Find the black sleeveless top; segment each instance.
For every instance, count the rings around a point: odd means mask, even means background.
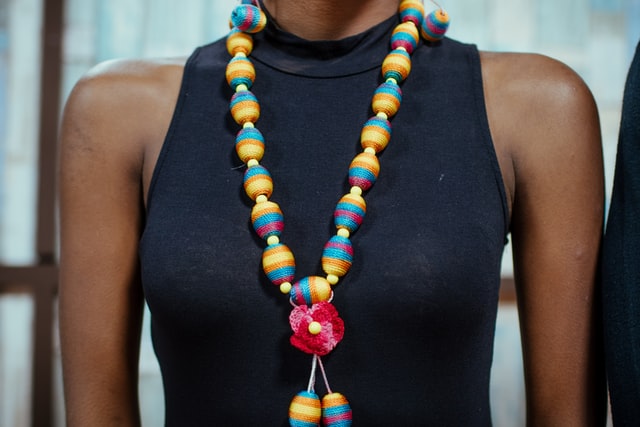
[[[503,246],[508,229],[506,199],[486,116],[477,48],[447,39],[438,45],[421,45],[412,56],[413,70],[402,87],[404,95],[399,113],[392,120],[393,131],[390,144],[380,157],[381,171],[376,185],[365,195],[368,210],[362,226],[352,237],[355,253],[353,267],[335,289],[334,303],[346,325],[345,338],[331,354],[323,358],[332,389],[349,398],[356,426],[490,426],[489,385]],[[290,346],[289,301],[268,281],[261,269],[261,254],[265,244],[254,234],[249,218],[252,203],[241,189],[244,169],[233,148],[238,127],[227,109],[232,92],[224,78],[229,57],[223,40],[197,49],[187,63],[175,113],[151,182],[146,223],[140,249],[144,292],[151,312],[153,341],[163,376],[167,426],[285,426],[289,402],[295,394],[307,388],[312,357]],[[347,172],[350,161],[359,151],[360,126],[372,115],[370,101],[375,88],[381,83],[380,66],[389,49],[389,38],[398,18],[390,18],[365,33],[339,41],[307,42],[270,26],[257,36],[252,56],[257,76],[253,89],[263,109],[257,125],[264,135],[267,148],[262,163],[274,176],[274,197],[284,211],[285,227],[282,239],[295,253],[298,277],[322,274],[320,260],[323,246],[335,230],[332,217],[337,200],[348,191]],[[325,390],[319,377],[316,390],[321,397]]]

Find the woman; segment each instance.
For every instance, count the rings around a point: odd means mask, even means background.
[[[137,425],[137,358],[143,297],[151,308],[154,345],[163,374],[167,425],[287,425],[287,404],[299,390],[330,392],[330,385],[314,387],[310,366],[327,374],[333,387],[347,398],[358,425],[490,425],[488,390],[502,250],[508,231],[512,233],[524,353],[528,425],[602,425],[605,401],[594,296],[597,257],[602,227],[603,178],[598,117],[592,96],[578,76],[564,65],[539,55],[487,53],[449,39],[421,44],[411,54],[412,72],[402,83],[402,107],[391,120],[394,131],[387,149],[373,149],[382,164],[378,181],[366,194],[367,218],[353,235],[353,266],[334,288],[334,304],[345,324],[344,339],[322,362],[290,346],[289,303],[260,268],[261,251],[283,240],[295,253],[296,279],[323,272],[318,259],[328,238],[336,232],[330,217],[338,200],[354,183],[345,181],[351,158],[359,152],[361,127],[372,116],[371,95],[382,82],[380,67],[388,52],[399,3],[385,0],[263,0],[268,23],[246,51],[256,70],[255,85],[245,82],[260,101],[260,120],[252,120],[268,142],[264,162],[274,180],[273,198],[285,212],[286,230],[267,244],[254,233],[248,218],[255,202],[242,191],[244,162],[232,148],[243,121],[228,112],[233,91],[223,76],[230,58],[224,40],[197,50],[188,61],[119,61],[100,65],[77,84],[67,104],[62,133],[61,176],[61,326],[68,425]]]

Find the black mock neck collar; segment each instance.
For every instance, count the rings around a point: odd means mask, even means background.
[[[316,41],[309,41],[280,29],[266,8],[262,5],[263,10],[267,16],[267,25],[265,29],[254,36],[254,49],[251,55],[255,60],[283,72],[310,77],[337,77],[356,74],[380,67],[383,60],[390,49],[390,38],[392,30],[399,22],[398,16],[394,15],[369,29],[359,34],[338,40]]]

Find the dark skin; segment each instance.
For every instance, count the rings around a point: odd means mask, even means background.
[[[524,354],[528,426],[603,426],[606,401],[595,307],[597,261],[603,222],[603,172],[599,123],[596,106],[589,90],[575,73],[557,61],[538,55],[481,52],[481,59],[488,117],[510,207],[515,270]],[[136,426],[140,424],[137,400],[137,364],[143,303],[137,253],[149,184],[179,93],[184,60],[162,61],[116,61],[97,66],[75,86],[66,106],[61,135],[60,192],[61,212],[61,274],[60,317],[68,426]],[[360,32],[394,14],[398,4],[387,0],[314,0],[300,1],[274,0],[264,2],[282,28],[307,39],[340,38]],[[296,16],[314,11],[313,25],[301,25]]]

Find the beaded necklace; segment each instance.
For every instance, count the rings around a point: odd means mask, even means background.
[[[260,162],[264,154],[264,138],[255,125],[260,115],[260,105],[250,89],[255,79],[255,70],[249,56],[253,48],[252,34],[260,31],[266,26],[266,17],[257,0],[243,0],[232,12],[231,19],[232,28],[227,38],[227,50],[232,57],[227,66],[226,80],[234,92],[230,102],[231,115],[241,128],[236,137],[236,151],[241,161],[247,165],[243,185],[246,193],[255,203],[251,212],[251,221],[257,235],[267,243],[262,256],[262,265],[267,278],[290,298],[292,309],[289,320],[293,332],[290,341],[293,346],[312,356],[311,372],[307,388],[296,395],[289,405],[289,424],[294,427],[318,426],[322,420],[324,426],[350,426],[352,422],[352,411],[345,396],[331,391],[321,357],[330,353],[342,339],[344,334],[344,323],[332,303],[334,294],[332,289],[349,270],[353,260],[353,248],[350,237],[360,226],[366,213],[366,204],[362,195],[374,185],[380,170],[378,156],[388,144],[391,134],[391,119],[398,111],[402,98],[401,84],[411,71],[411,54],[418,45],[420,35],[428,41],[435,42],[443,38],[449,24],[449,16],[441,7],[425,16],[422,0],[401,0],[399,7],[400,24],[392,31],[391,50],[382,62],[382,75],[384,82],[375,90],[371,105],[374,115],[364,123],[361,133],[361,145],[363,149],[351,162],[348,173],[350,191],[339,199],[334,212],[334,221],[337,232],[326,244],[323,250],[321,263],[325,276],[307,276],[295,282],[295,261],[292,251],[279,240],[284,227],[283,214],[278,204],[270,200],[273,190],[273,183],[269,172]],[[317,368],[321,371],[327,393],[321,400],[314,390]]]

